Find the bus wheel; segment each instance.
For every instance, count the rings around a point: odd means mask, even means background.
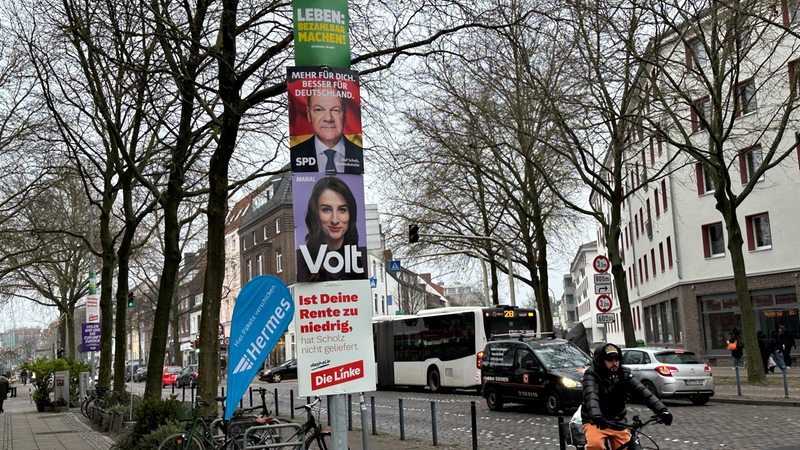
[[[435,393],[441,389],[441,385],[440,374],[437,368],[434,367],[428,371],[428,382],[427,384],[431,392]]]
[[[493,411],[497,411],[502,410],[503,406],[503,400],[501,396],[494,387],[490,387],[485,389],[485,396],[488,408]]]

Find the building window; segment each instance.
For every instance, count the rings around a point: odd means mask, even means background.
[[[276,235],[280,233],[281,232],[280,225],[280,219],[276,219],[275,222],[275,233]]]
[[[662,203],[663,211],[666,212],[668,208],[667,197],[666,180],[662,179],[661,181]]]
[[[263,267],[263,261],[262,254],[261,256],[260,254],[256,256],[256,263],[257,275],[262,275],[264,274]]]
[[[706,129],[708,121],[711,116],[711,105],[709,97],[707,96],[693,102],[693,106],[691,109],[691,126],[692,132],[698,132]]]
[[[749,251],[768,249],[772,248],[772,241],[768,213],[763,213],[746,217],[746,228],[748,247]]]
[[[671,268],[673,267],[673,259],[671,241],[671,237],[667,237],[666,239],[666,243],[668,260],[668,267]]]
[[[724,256],[725,252],[724,245],[723,227],[721,222],[717,222],[717,223],[702,225],[704,257],[706,258]]]
[[[750,114],[757,109],[756,90],[754,81],[752,79],[745,81],[738,84],[735,89],[735,115],[737,116]]]
[[[677,298],[673,298],[644,308],[645,336],[646,342],[651,343],[677,343],[682,342],[682,330]]]
[[[697,71],[708,64],[708,56],[703,41],[699,37],[688,42],[686,51],[687,55],[687,68],[690,70],[697,69]]]
[[[656,265],[655,248],[652,248],[650,253],[651,257],[651,260],[652,270],[654,278],[656,277],[657,270],[656,269]]]
[[[252,260],[250,259],[249,258],[246,262],[247,281],[251,280],[253,277],[253,273]]]
[[[715,184],[714,180],[711,176],[709,171],[700,163],[696,163],[695,166],[697,185],[698,195],[703,195],[715,191]]]
[[[280,250],[276,251],[276,273],[281,273],[282,271],[282,253]]]
[[[659,189],[655,187],[654,192],[654,201],[656,217],[659,218],[660,216],[660,206]]]
[[[660,242],[659,245],[660,268],[660,269],[663,273],[665,270],[664,248],[664,246],[663,242]]]
[[[752,179],[756,171],[761,167],[762,161],[762,152],[760,146],[755,146],[746,151],[740,152],[739,156],[740,176],[742,184],[746,184],[751,179]]]
[[[252,238],[253,246],[257,245],[256,244],[256,232],[255,229],[252,233]]]
[[[798,90],[798,85],[797,78],[800,74],[798,73],[798,69],[800,69],[800,59],[796,59],[788,63],[788,71],[790,92],[793,92],[796,96],[800,95],[800,90]]]

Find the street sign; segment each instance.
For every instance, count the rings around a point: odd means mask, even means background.
[[[389,271],[395,273],[400,272],[401,270],[401,264],[400,260],[392,260],[389,265]]]
[[[596,322],[599,323],[613,323],[615,322],[615,318],[614,314],[612,314],[600,313],[596,315]]]
[[[599,274],[594,274],[594,282],[596,285],[599,284],[606,284],[610,285],[611,283],[611,274],[603,273],[597,273]]]
[[[595,294],[610,294],[611,292],[611,285],[609,284],[595,284],[594,286]]]
[[[373,277],[372,277],[369,279],[370,283],[370,287],[374,289],[375,288],[377,287],[377,278]]]
[[[610,263],[607,257],[603,255],[599,255],[593,259],[593,267],[595,271],[599,273],[603,273],[607,272],[610,267]]]
[[[611,297],[607,295],[599,295],[596,301],[596,306],[598,310],[602,313],[606,313],[610,311],[613,305]]]

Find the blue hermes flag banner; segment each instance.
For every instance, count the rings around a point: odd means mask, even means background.
[[[235,303],[231,325],[225,419],[229,420],[238,404],[264,360],[277,343],[293,318],[294,312],[294,304],[289,290],[281,280],[273,276],[266,275],[254,278],[243,287]]]

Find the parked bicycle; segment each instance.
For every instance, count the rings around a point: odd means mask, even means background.
[[[81,403],[81,412],[83,416],[90,419],[91,417],[91,408],[97,406],[101,406],[103,401],[109,392],[109,388],[97,386],[95,389],[90,390],[88,395]]]
[[[241,438],[227,436],[227,426],[216,417],[202,417],[201,412],[208,404],[204,402],[200,396],[196,396],[191,419],[186,420],[187,424],[185,432],[172,434],[163,440],[159,446],[159,450],[202,450],[209,449],[213,450],[225,448],[233,450],[239,450],[244,448],[243,442]],[[224,401],[224,397],[218,397],[217,400]]]

